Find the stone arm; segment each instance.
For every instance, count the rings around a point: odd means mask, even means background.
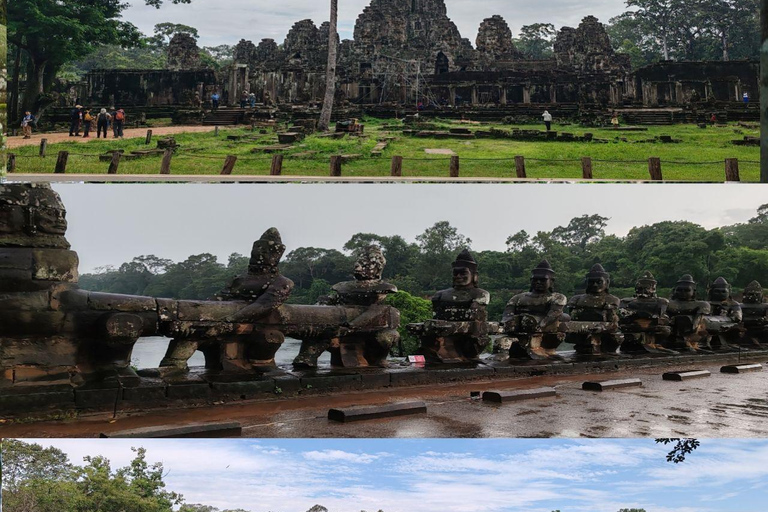
[[[739,323],[743,322],[743,312],[740,304],[736,303],[735,303],[732,309],[731,317],[734,321]]]
[[[561,296],[562,297],[555,297],[550,304],[549,310],[542,320],[540,321],[539,326],[543,331],[552,330],[547,327],[556,326],[563,318],[565,307],[567,303],[565,297]]]
[[[513,297],[507,304],[503,313],[502,319],[502,323],[506,329],[509,322],[513,321],[516,315],[516,309],[517,303]]]
[[[252,323],[280,307],[289,297],[295,284],[287,278],[283,278],[272,284],[253,302],[233,315],[228,321],[235,323]]]

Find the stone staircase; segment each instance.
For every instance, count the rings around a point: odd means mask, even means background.
[[[246,118],[247,109],[222,107],[217,110],[210,112],[206,112],[203,122],[204,125],[229,126],[244,123]]]

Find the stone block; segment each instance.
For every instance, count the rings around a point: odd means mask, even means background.
[[[500,391],[487,391],[482,394],[483,401],[486,401],[498,403],[515,402],[526,400],[553,397],[557,396],[557,391],[553,388],[544,387],[546,388],[540,388],[524,390]]]
[[[623,379],[621,380],[612,380],[597,382],[592,381],[583,383],[582,388],[583,390],[596,391],[602,391],[635,387],[641,387],[643,382],[639,379]]]
[[[236,382],[212,382],[213,393],[218,396],[219,395],[247,400],[250,399],[270,396],[274,396],[275,388],[275,383],[273,379],[258,381]]]
[[[391,404],[382,406],[366,407],[356,407],[341,409],[329,409],[328,420],[339,422],[350,422],[406,416],[427,413],[427,405],[423,402],[411,402],[405,403]]]
[[[204,399],[209,397],[212,392],[210,385],[207,383],[172,383],[167,386],[166,391],[166,395],[168,399],[178,400],[195,399]]]
[[[75,403],[78,408],[89,409],[103,409],[109,407],[113,407],[121,396],[121,390],[118,388],[109,388],[105,389],[75,389]]]
[[[342,390],[354,390],[362,388],[362,377],[359,375],[332,375],[327,376],[303,377],[299,380],[303,389],[309,389],[319,391]]]
[[[137,296],[91,292],[88,299],[90,308],[95,310],[104,311],[135,312],[148,312],[157,310],[157,303],[154,298]]]
[[[33,265],[33,278],[37,280],[68,282],[77,282],[78,278],[78,271],[79,259],[76,252],[62,249],[32,249]]]
[[[706,378],[711,376],[711,373],[708,371],[683,371],[681,372],[668,372],[663,374],[662,378],[666,381],[684,381],[701,378]]]
[[[741,365],[728,365],[721,367],[721,373],[734,374],[748,373],[755,372],[761,372],[764,367],[760,364],[745,364]]]
[[[178,426],[173,426],[165,425],[153,427],[147,427],[99,434],[101,438],[135,438],[139,439],[158,438],[219,438],[240,437],[242,433],[242,425],[238,422],[219,422],[217,423],[201,423]]]

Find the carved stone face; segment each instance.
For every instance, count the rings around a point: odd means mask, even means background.
[[[66,234],[67,228],[66,214],[65,210],[44,206],[33,209],[33,224],[37,232],[45,234],[62,236]]]
[[[754,290],[745,290],[743,296],[743,302],[747,304],[762,304],[764,301],[764,296],[762,291]]]
[[[531,290],[536,293],[548,293],[553,286],[553,279],[550,277],[538,276],[534,276],[531,280]]]
[[[260,240],[254,243],[251,255],[250,268],[253,270],[265,270],[272,269],[277,267],[283,253],[274,250],[274,245],[265,240]]]
[[[726,287],[715,287],[710,289],[709,295],[710,301],[717,302],[722,302],[727,300],[730,296],[730,290]]]
[[[603,277],[589,277],[586,281],[586,292],[589,294],[593,294],[595,295],[603,293],[608,289],[608,280]]]
[[[674,294],[674,298],[678,300],[687,301],[691,301],[695,299],[696,290],[694,286],[689,284],[679,284],[675,289]]]
[[[386,261],[381,251],[378,247],[372,246],[362,252],[356,261],[354,267],[354,276],[357,281],[368,281],[381,280]]]
[[[465,267],[457,267],[453,269],[453,284],[454,288],[466,288],[472,286],[474,279],[473,272],[472,274],[471,270]]]
[[[657,291],[657,286],[650,283],[637,283],[635,289],[635,293],[636,297],[641,298],[651,298],[656,297]]]

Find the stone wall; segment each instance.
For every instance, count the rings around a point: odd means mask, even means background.
[[[217,75],[211,70],[93,70],[86,76],[87,86],[86,102],[92,107],[110,107],[181,105],[191,105],[196,91],[201,93],[201,97],[207,98],[217,86]]]

